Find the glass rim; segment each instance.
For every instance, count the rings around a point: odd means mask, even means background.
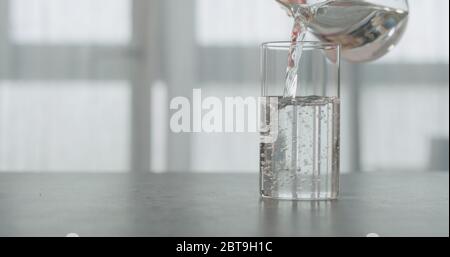
[[[340,49],[340,44],[336,43],[327,42],[315,41],[298,41],[294,44],[297,45],[301,44],[303,48],[303,50],[329,50]],[[269,42],[265,42],[261,44],[261,48],[264,49],[276,49],[287,50],[292,47],[292,42],[290,41],[273,41]]]

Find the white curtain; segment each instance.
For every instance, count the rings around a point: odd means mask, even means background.
[[[175,96],[191,97],[193,88],[202,88],[204,96],[259,96],[259,44],[263,41],[286,40],[291,26],[290,20],[273,0],[77,0],[0,0],[0,171],[8,172],[45,171],[60,172],[196,172],[258,172],[258,135],[249,133],[235,134],[174,134],[168,130],[169,116],[168,102]],[[404,39],[388,56],[374,63],[361,65],[344,64],[343,72],[342,171],[448,169],[448,87],[449,25],[448,0],[411,0],[410,24]]]

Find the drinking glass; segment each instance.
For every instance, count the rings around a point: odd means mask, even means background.
[[[340,96],[340,48],[338,44],[319,42],[298,42],[296,47],[302,50],[297,76],[297,88],[295,97],[291,96],[285,96],[286,72],[289,52],[292,46],[292,42],[272,42],[263,44],[261,48],[261,66],[262,80],[260,147],[260,190],[262,198],[268,198],[292,200],[330,200],[337,199],[339,192]]]

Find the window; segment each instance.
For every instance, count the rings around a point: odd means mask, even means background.
[[[205,46],[234,46],[257,45],[265,41],[286,40],[290,33],[291,20],[277,3],[273,0],[244,0],[246,1],[238,0],[214,1],[208,0],[196,0],[196,22],[197,40],[200,45]]]
[[[129,125],[130,113],[130,88],[127,82],[119,81],[0,81],[0,170],[13,171],[71,171],[75,172],[89,170],[113,172],[129,171],[129,155],[130,133]]]
[[[10,2],[10,36],[15,43],[22,44],[125,44],[129,42],[131,38],[131,21],[130,23],[131,8],[129,0],[58,0],[15,0]]]
[[[439,141],[448,144],[449,126],[449,88],[441,85],[433,83],[413,85],[408,84],[372,85],[365,88],[361,98],[361,120],[362,164],[365,169],[371,171],[395,169],[424,170],[430,170],[433,160],[431,154]],[[448,154],[445,159],[440,161],[448,162]]]
[[[133,105],[134,88],[130,70],[135,64],[137,59],[131,56],[132,22],[132,0],[0,0],[0,67],[0,171],[11,172],[36,171],[45,172],[121,172],[132,170],[133,134]]]

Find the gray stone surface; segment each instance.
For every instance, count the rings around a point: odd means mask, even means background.
[[[0,173],[0,236],[64,236],[69,233],[76,233],[82,236],[364,236],[371,232],[384,236],[449,236],[449,173],[432,173],[385,172],[371,174],[359,173],[343,175],[341,179],[341,198],[337,202],[298,202],[259,200],[257,175],[233,174],[149,174],[145,175],[127,174],[44,174]]]

